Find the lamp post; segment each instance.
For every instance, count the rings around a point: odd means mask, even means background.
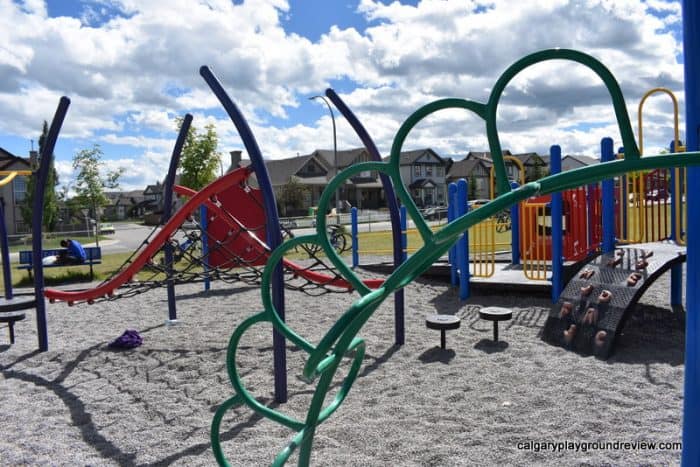
[[[330,104],[326,98],[317,94],[316,96],[309,97],[309,100],[321,99],[326,105],[330,113],[332,121],[333,135],[333,148],[334,152],[333,167],[334,176],[337,175],[338,168],[337,153],[337,145],[336,126],[335,122],[334,113]],[[337,213],[338,203],[337,191],[334,191],[333,198],[334,207]],[[340,224],[339,218],[340,214],[338,212],[336,222]]]

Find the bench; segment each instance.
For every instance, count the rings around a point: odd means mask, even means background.
[[[57,263],[43,266],[44,268],[59,267],[82,266],[88,265],[90,268],[90,276],[92,281],[94,278],[93,265],[97,264],[101,264],[101,247],[84,247],[86,255],[86,260],[82,263],[75,264]],[[16,269],[26,269],[31,280],[33,265],[33,251],[19,251],[19,265]],[[59,256],[67,250],[65,249],[48,249],[42,251],[42,259],[51,256]]]

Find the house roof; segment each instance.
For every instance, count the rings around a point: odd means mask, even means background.
[[[435,187],[436,185],[434,181],[430,179],[422,178],[421,179],[417,179],[412,182],[409,186],[410,189],[421,188],[423,188],[427,186],[431,186]]]
[[[16,156],[3,148],[0,147],[0,170],[26,170],[30,168],[30,163],[28,158],[24,158]],[[21,167],[11,167],[16,164],[23,166]]]
[[[342,169],[351,165],[363,154],[368,154],[367,150],[364,147],[347,150],[337,150],[337,166]],[[326,163],[326,167],[331,171],[331,176],[335,175],[333,170],[334,164],[335,154],[333,150],[316,149],[312,154],[322,158]]]
[[[593,157],[581,155],[567,155],[562,158],[562,159],[566,159],[567,158],[572,159],[586,166],[593,164],[595,164],[599,162],[599,160]]]
[[[421,149],[401,152],[400,157],[400,165],[412,165],[415,161],[419,159],[426,154],[434,156],[446,165],[449,163],[449,159],[446,159],[440,156],[434,151],[430,148]],[[391,156],[387,156],[383,158],[385,162],[389,160]]]
[[[464,159],[459,161],[455,161],[450,168],[447,174],[447,179],[467,178],[470,176],[476,167],[481,166],[486,170],[490,169],[491,164],[487,164],[486,161],[476,158]]]
[[[295,175],[312,159],[316,160],[325,169],[329,170],[328,162],[322,157],[316,156],[316,150],[313,154],[306,155],[283,159],[270,159],[265,161],[265,165],[268,171],[272,185],[275,186],[283,185],[289,182],[290,178]],[[308,179],[304,178],[305,182]]]
[[[546,164],[542,158],[538,154],[534,152],[528,152],[530,153],[513,154],[510,156],[516,158],[521,161],[525,165],[544,165]]]
[[[474,158],[482,160],[489,168],[493,164],[491,154],[489,151],[469,151],[464,159],[474,159]],[[505,156],[513,156],[509,149],[505,149],[507,150],[502,150],[502,154]]]

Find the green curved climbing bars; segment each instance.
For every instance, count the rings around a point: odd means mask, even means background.
[[[221,447],[219,435],[222,416],[231,408],[243,403],[259,414],[294,430],[298,433],[273,461],[273,465],[283,465],[295,449],[299,448],[299,465],[309,465],[315,429],[342,404],[358,374],[364,353],[364,343],[357,334],[381,303],[395,291],[407,285],[445,254],[462,233],[473,225],[531,196],[548,194],[595,182],[628,172],[700,164],[700,152],[684,153],[640,158],[619,84],[607,68],[593,57],[574,50],[552,49],[531,54],[514,63],[498,79],[486,104],[455,98],[439,100],[426,105],[409,116],[395,136],[389,162],[367,162],[350,167],[336,176],[322,194],[316,219],[317,234],[290,239],[273,252],[264,270],[261,287],[263,303],[265,310],[245,320],[232,334],[227,351],[227,369],[235,394],[221,405],[214,416],[211,429],[212,448],[219,465],[229,465]],[[625,158],[552,175],[512,190],[507,179],[496,123],[497,106],[507,84],[521,71],[534,64],[552,59],[562,59],[576,62],[588,67],[600,77],[609,91],[625,149]],[[461,108],[475,113],[484,120],[500,196],[487,204],[456,219],[436,232],[431,231],[401,180],[399,170],[399,156],[404,143],[412,128],[425,117],[441,109]],[[390,177],[400,200],[406,207],[425,244],[396,269],[379,289],[370,291],[341,259],[326,236],[326,212],[333,193],[347,179],[368,169],[383,172]],[[274,268],[282,260],[284,253],[302,243],[314,243],[319,245],[342,276],[350,282],[360,296],[328,331],[315,347],[286,325],[279,317],[272,301],[270,282]],[[309,354],[302,374],[310,380],[318,380],[305,420],[297,420],[261,404],[245,389],[236,368],[236,353],[241,338],[249,328],[263,322],[269,322],[290,341]],[[334,400],[323,406],[337,370],[344,358],[350,359],[351,365]]]

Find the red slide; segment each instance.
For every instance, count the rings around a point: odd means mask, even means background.
[[[200,205],[205,204],[217,213],[218,217],[235,229],[242,230],[246,234],[239,237],[245,239],[246,249],[245,255],[249,255],[251,249],[268,256],[269,248],[253,234],[243,229],[243,225],[234,217],[226,213],[216,204],[211,201],[216,195],[232,185],[240,185],[252,173],[252,168],[245,167],[237,169],[216,180],[198,192],[182,187],[175,187],[175,192],[190,196],[190,200],[179,210],[170,219],[126,269],[120,272],[107,281],[94,288],[80,291],[65,291],[48,288],[44,291],[45,296],[50,302],[59,301],[64,301],[70,304],[82,301],[90,303],[96,299],[113,295],[115,290],[123,284],[129,282],[134,276],[160,250],[162,246],[179,227]],[[313,271],[306,270],[301,266],[285,260],[284,265],[300,276],[318,284],[350,289],[350,284],[343,279],[333,277]],[[368,287],[375,288],[381,286],[383,280],[370,280],[364,282]]]

